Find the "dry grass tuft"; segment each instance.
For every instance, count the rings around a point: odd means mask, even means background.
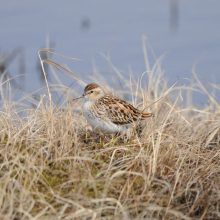
[[[167,88],[167,81],[163,79],[163,73],[160,66],[160,59],[156,60],[155,65],[150,69],[145,49],[147,84],[145,79],[138,80],[130,75],[124,75],[112,65],[112,69],[123,85],[123,89],[118,88],[116,94],[122,98],[123,94],[132,97],[132,104],[155,114],[155,117],[142,124],[142,132],[139,136],[135,133],[130,135],[128,140],[123,137],[113,137],[94,134],[87,125],[81,109],[82,102],[71,102],[72,97],[78,94],[62,85],[48,85],[48,90],[36,101],[28,95],[24,98],[29,101],[30,105],[24,104],[20,101],[14,102],[10,91],[10,81],[1,86],[0,145],[0,219],[125,219],[220,219],[220,161],[219,146],[220,108],[215,98],[208,93],[192,69],[196,83],[184,87],[177,84],[171,88]],[[190,101],[191,93],[195,90],[207,94],[208,100],[202,107],[193,106]],[[53,101],[53,91],[57,91],[64,95],[65,101],[57,105]],[[104,84],[107,91],[111,92],[110,86],[100,77],[90,79],[95,83]],[[147,108],[152,103],[161,97],[159,101]],[[183,103],[183,96],[186,101],[187,105]],[[218,89],[218,85],[213,85]]]

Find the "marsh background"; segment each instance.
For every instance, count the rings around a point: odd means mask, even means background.
[[[136,1],[130,0],[114,1],[110,0],[104,1],[99,0],[89,1],[41,1],[6,1],[0,0],[0,55],[1,75],[5,69],[10,77],[26,73],[25,77],[11,81],[13,88],[32,92],[44,86],[44,79],[41,74],[37,53],[39,49],[48,46],[55,48],[54,52],[67,56],[82,59],[77,61],[55,56],[50,58],[62,65],[66,65],[76,74],[83,78],[83,74],[92,75],[93,63],[97,65],[98,71],[110,82],[108,62],[103,58],[102,54],[106,55],[110,52],[111,61],[118,68],[126,72],[132,71],[139,77],[145,70],[142,42],[142,35],[146,36],[157,57],[165,53],[162,67],[171,85],[181,78],[191,78],[191,69],[195,61],[199,59],[196,71],[200,77],[210,82],[220,83],[220,0],[214,0],[210,1],[192,0],[177,1],[179,0],[159,1],[150,0],[146,1]],[[59,73],[61,79],[64,85],[68,86],[72,83],[70,79]],[[194,93],[194,103],[205,100],[205,96]],[[153,56],[149,54],[151,65],[155,63]],[[187,80],[183,80],[181,84],[190,84]],[[55,83],[54,77],[49,78],[50,82]],[[15,97],[21,95],[17,91]]]
[[[220,0],[201,1],[203,0],[138,1],[129,0],[123,1],[51,1],[0,1],[0,159],[0,219],[6,219],[121,219],[220,219],[220,202],[219,198],[220,186],[220,107],[219,103],[220,79],[219,72],[220,31],[219,27],[220,15]],[[55,79],[54,71],[44,62],[49,86],[45,86],[45,80],[37,53],[40,49],[47,47],[56,48],[53,52],[82,60],[74,60],[54,55],[50,56],[51,60],[70,69],[79,77],[88,83],[92,81],[105,85],[106,91],[111,92],[114,87],[117,97],[129,99],[130,103],[141,110],[154,113],[155,117],[143,122],[143,128],[141,134],[131,131],[116,137],[99,134],[95,136],[82,113],[82,100],[72,101],[73,96],[79,95],[83,88],[71,78],[58,71],[55,72],[61,81]],[[198,64],[191,81],[191,69],[198,59]],[[142,42],[143,36],[148,39],[145,46]],[[141,82],[137,80],[147,70]],[[25,74],[9,81],[6,79],[20,75]],[[62,100],[56,102],[56,93]],[[47,54],[43,54],[42,59],[47,59]],[[148,57],[144,56],[143,51],[148,52]],[[111,59],[111,65],[104,57]],[[174,87],[170,86],[181,79]],[[201,105],[194,104],[203,101]],[[93,75],[94,70],[99,73]]]

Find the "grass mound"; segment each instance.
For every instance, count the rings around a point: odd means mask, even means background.
[[[220,108],[215,98],[209,94],[193,70],[195,82],[188,86],[181,86],[177,84],[168,89],[158,58],[154,66],[150,69],[146,55],[147,81],[143,78],[139,80],[131,75],[124,75],[112,65],[112,69],[123,84],[123,90],[119,86],[114,92],[120,97],[130,97],[130,103],[142,110],[154,113],[155,117],[143,122],[141,136],[134,133],[127,134],[130,138],[105,136],[93,133],[82,114],[81,102],[71,102],[72,98],[76,95],[75,90],[67,89],[62,85],[48,85],[48,90],[39,99],[33,99],[30,94],[25,97],[31,104],[22,104],[22,101],[14,102],[10,90],[10,81],[1,82],[0,147],[0,219],[145,219],[220,219],[220,177],[219,130]],[[193,90],[207,95],[207,102],[199,107],[192,104],[191,99]],[[64,95],[65,101],[58,105],[53,102],[53,91],[57,91]],[[91,82],[102,84],[107,92],[111,92],[110,86],[100,77],[91,78]],[[218,85],[212,85],[218,89]]]

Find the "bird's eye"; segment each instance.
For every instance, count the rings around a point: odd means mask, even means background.
[[[89,92],[91,93],[95,92],[93,91]]]

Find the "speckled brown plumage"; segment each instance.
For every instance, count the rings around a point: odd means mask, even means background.
[[[133,126],[133,124],[139,120],[143,120],[148,118],[153,115],[150,113],[145,113],[137,109],[127,102],[116,97],[111,95],[106,95],[103,90],[99,85],[93,83],[86,86],[84,90],[84,94],[77,98],[87,98],[83,105],[83,111],[84,115],[89,123],[93,129],[108,133],[115,133],[124,131]]]
[[[138,120],[143,120],[148,118],[152,116],[152,114],[150,113],[146,113],[142,112],[134,107],[130,104],[125,101],[113,96],[109,95],[105,95],[96,101],[97,109],[100,109],[99,113],[101,115],[109,118],[112,123],[119,125],[124,125],[132,123],[137,121]]]

